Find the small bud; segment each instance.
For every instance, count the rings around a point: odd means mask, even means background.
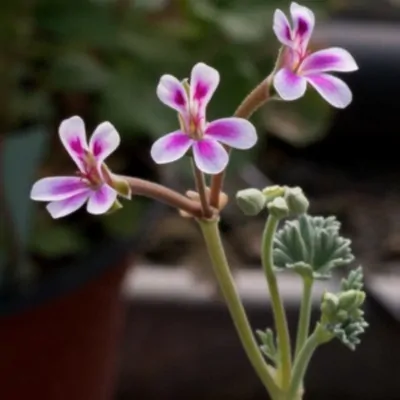
[[[265,207],[265,197],[261,191],[257,189],[251,188],[239,191],[236,195],[236,200],[239,207],[245,215],[254,216],[260,213]]]
[[[351,290],[344,292],[339,295],[339,307],[349,312],[353,311],[358,308],[362,305],[365,299],[365,293],[361,291],[355,290]]]
[[[337,310],[339,302],[339,300],[337,296],[331,293],[327,292],[325,292],[323,298],[321,308],[322,313],[327,315],[329,317],[335,314]]]
[[[268,209],[271,214],[277,218],[283,218],[288,216],[289,214],[289,209],[287,204],[284,198],[282,197],[277,197],[268,204],[267,205]]]
[[[306,213],[309,207],[309,202],[307,198],[304,194],[302,189],[299,187],[292,188],[286,188],[285,195],[285,199],[289,208],[291,215],[300,215]]]
[[[271,186],[269,186],[263,189],[262,192],[265,197],[266,202],[267,204],[274,200],[275,198],[284,196],[285,192],[285,188],[281,186],[275,185]]]
[[[345,321],[349,318],[349,315],[347,311],[342,309],[340,309],[336,314],[335,316],[337,321],[341,322],[341,323]]]

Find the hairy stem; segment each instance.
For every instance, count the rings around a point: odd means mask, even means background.
[[[252,90],[246,98],[242,102],[236,110],[233,116],[246,119],[250,118],[253,113],[257,110],[270,98],[269,89],[271,77],[268,77]],[[222,172],[213,176],[211,181],[211,185],[210,202],[211,206],[218,209],[219,198],[222,188],[224,180],[225,171]]]
[[[280,364],[283,390],[287,389],[290,383],[291,373],[291,350],[290,339],[286,315],[280,294],[275,273],[273,269],[273,240],[279,222],[277,218],[269,214],[265,227],[262,240],[262,244],[261,255],[263,267],[267,282],[270,294],[272,310],[274,315],[275,322],[281,360]]]
[[[299,318],[297,333],[296,343],[295,358],[299,354],[307,339],[309,332],[310,321],[312,305],[312,296],[313,278],[304,277],[303,280],[303,293],[300,311]]]
[[[279,399],[280,391],[274,380],[262,355],[255,339],[244,308],[234,283],[220,237],[217,219],[211,220],[199,220],[199,222],[213,266],[215,274],[224,297],[243,347],[253,367],[261,380],[267,389],[272,399]]]
[[[157,200],[173,207],[183,210],[192,215],[198,218],[203,218],[203,211],[200,204],[196,201],[191,200],[179,193],[162,185],[149,181],[131,177],[123,176],[122,178],[126,180],[130,187],[133,195],[140,195]]]

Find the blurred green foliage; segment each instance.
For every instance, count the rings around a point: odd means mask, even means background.
[[[187,76],[195,62],[202,60],[221,71],[221,87],[214,98],[210,111],[211,117],[232,114],[237,105],[250,89],[270,72],[278,46],[271,29],[273,13],[276,7],[288,8],[289,3],[281,0],[163,0],[30,0],[15,0],[0,7],[0,38],[3,51],[1,57],[8,88],[8,118],[12,127],[23,121],[47,121],[58,117],[57,95],[63,98],[74,96],[76,103],[63,112],[86,111],[100,120],[109,119],[124,133],[133,134],[140,132],[157,136],[176,127],[176,115],[157,101],[154,89],[161,74],[170,73],[182,78]],[[314,9],[325,2],[304,1]]]
[[[74,114],[82,115],[91,125],[109,119],[126,139],[142,134],[156,137],[177,128],[176,114],[160,103],[156,97],[155,91],[160,75],[170,73],[182,79],[188,76],[193,65],[200,60],[220,70],[221,76],[220,88],[213,99],[209,111],[209,118],[231,115],[244,96],[271,71],[279,46],[272,32],[272,15],[277,6],[288,12],[289,2],[280,0],[26,0],[14,0],[0,4],[0,134],[9,133],[39,124],[46,126],[56,136],[56,127],[61,119]],[[259,114],[255,121],[261,132],[267,129],[298,145],[303,137],[310,141],[315,133],[320,133],[328,115],[328,109],[323,101],[311,95],[311,99],[289,104],[280,103],[273,114],[267,110]],[[78,253],[88,246],[89,241],[75,224],[73,229],[62,221],[51,221],[43,208],[31,245],[35,250],[49,258]],[[123,218],[117,215],[104,218],[104,226],[112,235],[123,236],[131,235],[135,228],[133,221],[142,211],[141,204],[137,207],[126,206]],[[49,156],[46,171],[39,175],[51,175],[59,172],[59,157],[53,155],[49,146],[44,150]],[[306,1],[302,3],[307,5],[319,13],[326,1]],[[24,175],[8,167],[9,181],[18,181]],[[23,160],[20,146],[7,155],[8,159]],[[284,122],[296,125],[295,136]],[[25,231],[31,231],[31,226],[26,222]],[[301,133],[312,132],[308,136]]]

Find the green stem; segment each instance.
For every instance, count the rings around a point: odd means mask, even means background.
[[[299,392],[301,389],[305,374],[310,361],[313,354],[316,349],[321,343],[318,332],[318,326],[313,334],[309,337],[300,351],[298,357],[297,356],[294,364],[292,378],[288,393],[287,400],[297,400],[299,397]]]
[[[291,376],[291,349],[289,331],[285,311],[279,291],[276,276],[273,269],[273,240],[279,221],[276,217],[269,215],[263,234],[261,254],[262,262],[270,294],[272,308],[274,316],[280,355],[281,355],[281,361],[280,365],[282,376],[282,389],[284,390],[289,387]]]
[[[296,343],[295,358],[299,354],[307,339],[309,332],[310,320],[311,316],[312,304],[312,296],[313,278],[307,277],[303,277],[303,294],[300,311],[299,318],[297,333]]]
[[[218,220],[198,220],[200,226],[206,243],[208,252],[212,261],[215,274],[229,310],[243,347],[253,367],[268,391],[272,399],[277,399],[280,394],[279,388],[275,382],[261,353],[258,345],[255,339],[244,308],[234,283],[226,257],[221,240],[218,227]]]

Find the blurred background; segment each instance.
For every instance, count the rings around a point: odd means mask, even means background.
[[[122,147],[110,158],[109,165],[115,172],[158,181],[183,192],[194,187],[185,161],[160,168],[153,164],[148,153],[155,138],[176,129],[177,115],[159,102],[154,91],[160,76],[167,72],[184,79],[197,61],[206,62],[221,71],[221,84],[209,108],[209,118],[231,115],[244,96],[272,70],[279,46],[272,32],[272,15],[277,6],[288,13],[290,2],[282,0],[15,0],[0,4],[0,356],[0,389],[4,399],[81,400],[176,399],[259,399],[266,398],[242,351],[227,312],[220,300],[199,233],[192,221],[180,218],[174,210],[137,197],[119,212],[102,218],[92,218],[82,210],[62,220],[53,221],[42,205],[28,200],[32,183],[39,177],[74,173],[74,166],[59,142],[57,128],[62,119],[78,114],[85,119],[88,135],[99,122],[110,120],[122,135]],[[400,285],[399,277],[400,245],[399,129],[397,108],[400,62],[400,2],[396,0],[303,0],[317,14],[317,26],[312,45],[314,49],[335,46],[345,47],[355,56],[361,71],[343,77],[354,93],[354,101],[344,112],[331,109],[312,89],[297,103],[270,102],[252,118],[261,138],[255,150],[233,154],[225,189],[230,195],[247,186],[264,187],[273,183],[301,186],[311,198],[313,214],[337,215],[343,225],[343,233],[353,240],[355,254],[365,268],[369,298],[366,307],[370,327],[356,354],[335,344],[320,350],[309,373],[307,399],[400,399],[399,367],[400,351],[396,343],[399,337]],[[259,269],[259,244],[264,218],[245,219],[233,202],[225,209],[221,226],[229,257],[256,329],[272,324],[268,302]],[[282,275],[281,282],[291,325],[295,328],[301,288],[297,280]],[[317,289],[315,315],[317,319],[319,293]],[[119,295],[124,280],[122,303]]]

